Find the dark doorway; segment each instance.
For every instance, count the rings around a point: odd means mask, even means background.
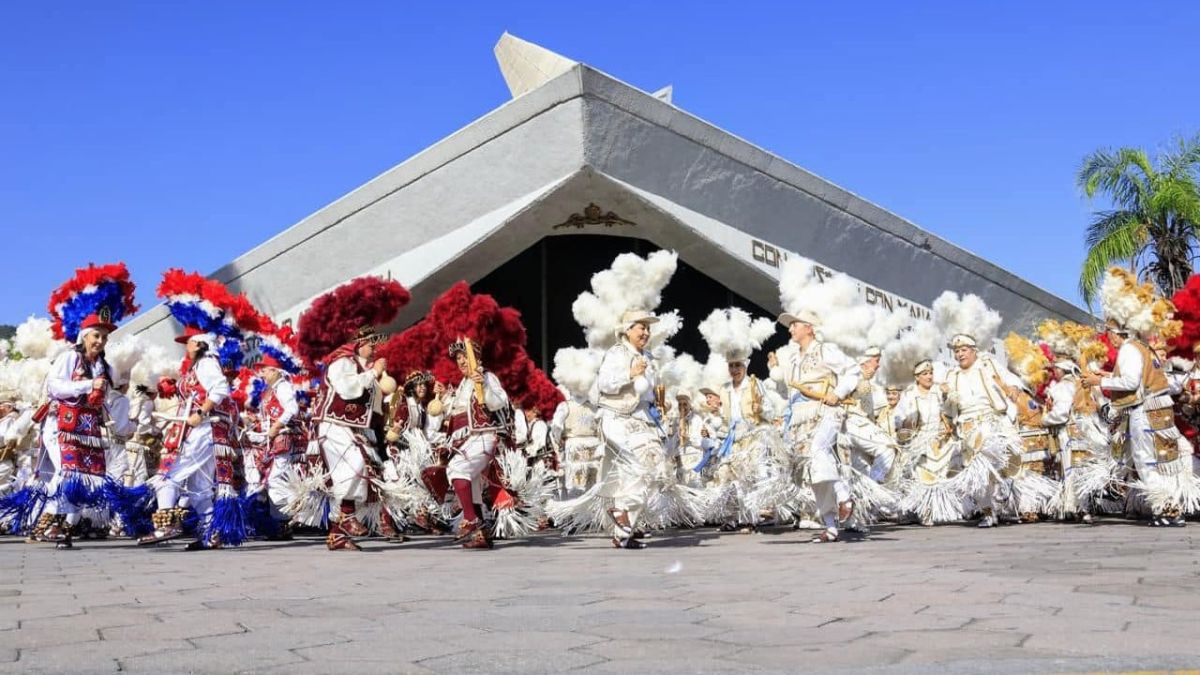
[[[661,248],[646,240],[608,235],[547,236],[510,260],[473,285],[474,292],[492,294],[501,305],[514,307],[521,312],[528,334],[527,352],[547,373],[553,368],[553,355],[558,348],[584,346],[583,332],[572,316],[571,305],[579,294],[589,289],[592,275],[608,267],[618,254],[632,252],[643,256]],[[679,310],[685,326],[670,343],[676,350],[689,353],[702,362],[708,358],[708,350],[696,327],[714,309],[737,306],[756,316],[770,316],[766,311],[720,284],[697,269],[680,260],[675,274],[664,292],[660,311]],[[751,368],[761,375],[766,369],[764,351],[755,355]],[[782,328],[768,346],[772,350],[782,344],[786,336]]]

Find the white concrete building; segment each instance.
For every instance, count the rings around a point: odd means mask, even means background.
[[[1023,329],[1045,316],[1087,321],[1083,310],[863,199],[672,105],[670,87],[648,94],[592,68],[505,34],[494,50],[514,99],[240,256],[212,274],[279,319],[298,316],[315,297],[355,276],[371,273],[393,276],[412,290],[414,298],[394,326],[401,329],[423,316],[435,296],[460,279],[522,311],[530,334],[529,353],[547,365],[557,347],[582,344],[582,334],[570,317],[570,302],[618,252],[676,249],[683,265],[668,290],[662,307],[681,309],[690,327],[673,343],[703,358],[694,324],[713,308],[735,303],[771,315],[780,309],[776,285],[780,260],[798,254],[860,280],[868,297],[894,311],[921,312],[945,289],[978,294],[1005,317],[1005,328]],[[126,327],[165,340],[178,329],[163,306],[157,306]]]

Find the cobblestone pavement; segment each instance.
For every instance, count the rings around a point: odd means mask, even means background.
[[[0,538],[0,670],[8,672],[469,672],[728,672],[733,671],[1012,672],[1200,667],[1200,571],[1195,540],[1200,528],[1162,530],[1108,520],[1094,527],[1042,524],[981,531],[965,527],[880,527],[866,540],[813,546],[804,533],[724,534],[703,530],[653,538],[647,551],[611,551],[603,538],[546,536],[502,544],[493,552],[459,551],[445,538],[420,537],[406,544],[366,541],[364,553],[328,553],[315,536],[284,544],[259,542],[237,550],[186,553],[176,544],[145,551],[122,541],[82,542],[72,552]]]

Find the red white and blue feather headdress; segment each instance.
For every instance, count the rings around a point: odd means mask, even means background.
[[[139,309],[134,300],[135,286],[124,263],[116,263],[99,266],[90,263],[86,268],[77,269],[74,277],[55,290],[50,297],[48,309],[53,319],[52,329],[56,338],[76,342],[82,330],[95,327],[112,333],[118,322],[136,313]]]
[[[236,371],[240,368],[245,356],[244,348],[248,339],[264,329],[261,316],[244,294],[233,295],[224,284],[195,273],[186,273],[178,269],[171,269],[165,272],[157,291],[173,316],[185,329],[184,334],[175,339],[182,344],[192,337],[208,335],[210,344],[224,369]]]
[[[264,367],[273,367],[281,369],[290,375],[297,375],[304,370],[303,362],[297,352],[297,336],[288,324],[277,328],[265,315],[262,319],[266,330],[257,334],[258,340],[258,347],[261,357],[257,365]]]

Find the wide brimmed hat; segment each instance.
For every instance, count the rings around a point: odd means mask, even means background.
[[[212,347],[215,340],[215,335],[204,331],[194,326],[186,326],[183,334],[178,336],[173,340],[178,344],[185,344],[194,338],[198,341],[205,343]]]
[[[820,319],[815,312],[807,309],[801,309],[793,313],[785,312],[779,315],[778,322],[784,326],[789,327],[793,324],[799,322],[808,324],[815,327],[820,325]]]
[[[621,330],[625,330],[635,324],[642,323],[640,324],[651,325],[660,321],[653,313],[647,310],[639,309],[630,309],[622,313],[620,319],[621,323],[620,326]]]

